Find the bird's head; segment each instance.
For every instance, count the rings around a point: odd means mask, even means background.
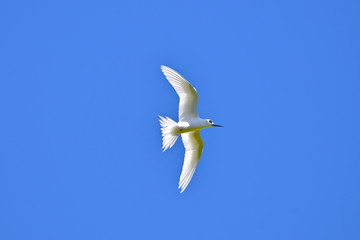
[[[224,127],[221,125],[217,125],[210,119],[206,119],[207,123],[210,127]]]

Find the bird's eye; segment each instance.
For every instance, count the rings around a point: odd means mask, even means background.
[[[209,123],[212,123],[212,120],[209,120]]]

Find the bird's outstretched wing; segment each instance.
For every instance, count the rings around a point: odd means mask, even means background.
[[[186,151],[185,152],[185,156],[182,171],[180,178],[179,185],[180,190],[181,188],[181,193],[185,190],[193,176],[202,153],[204,145],[200,135],[200,130],[192,132],[186,133],[181,134],[183,143]]]
[[[187,80],[174,70],[170,68],[165,66],[161,66],[162,71],[179,96],[180,100],[179,105],[179,121],[186,121],[190,119],[197,118],[198,116],[197,107],[198,99],[198,95],[196,90]]]

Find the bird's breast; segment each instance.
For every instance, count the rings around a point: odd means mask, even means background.
[[[194,131],[202,129],[202,128],[197,125],[198,124],[192,124],[188,122],[179,122],[178,124],[180,131],[180,133],[185,133]]]

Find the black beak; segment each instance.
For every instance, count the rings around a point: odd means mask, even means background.
[[[218,125],[214,124],[211,126],[218,127],[224,127],[222,125]]]

